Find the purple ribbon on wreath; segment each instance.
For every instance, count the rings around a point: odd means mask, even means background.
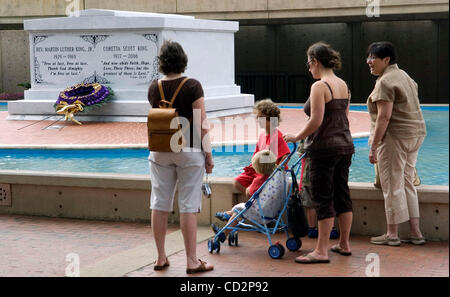
[[[57,114],[66,114],[66,120],[74,120],[73,115],[77,112],[87,111],[94,107],[98,107],[103,105],[112,98],[113,94],[111,88],[102,85],[98,83],[92,83],[88,84],[82,83],[68,88],[60,92],[58,99],[54,104]]]

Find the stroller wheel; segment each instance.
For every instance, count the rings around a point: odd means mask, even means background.
[[[236,246],[238,246],[238,233],[235,231],[234,231],[230,233],[228,237],[228,242],[229,246],[232,246],[234,244]]]
[[[288,249],[288,250],[293,252],[299,250],[302,245],[302,240],[296,237],[290,237],[286,242],[286,246]]]
[[[209,253],[213,253],[213,241],[214,240],[210,239],[208,241],[208,249]]]
[[[284,246],[278,243],[277,244],[280,248],[282,252],[281,251],[281,255],[280,258],[284,256],[285,252],[285,250]]]
[[[221,252],[220,251],[220,243],[217,239],[214,243],[214,248],[215,248],[217,253]]]
[[[273,259],[278,259],[282,257],[283,253],[282,247],[278,244],[277,244],[270,246],[268,250],[269,256]]]
[[[216,240],[212,239],[209,239],[208,242],[208,251],[211,253],[213,253],[215,249],[218,254],[220,251],[220,242]]]

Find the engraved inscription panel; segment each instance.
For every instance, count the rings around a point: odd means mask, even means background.
[[[158,78],[158,64],[157,55],[159,46],[157,33],[119,32],[109,32],[100,34],[72,33],[36,34],[31,37],[33,58],[32,77],[33,88],[63,88],[83,82],[87,83],[98,82],[113,87],[126,89],[147,87],[151,81]]]

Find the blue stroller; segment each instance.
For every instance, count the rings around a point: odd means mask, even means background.
[[[219,239],[222,233],[226,230],[231,230],[228,237],[229,246],[238,245],[238,235],[237,231],[256,231],[266,235],[270,245],[268,251],[271,258],[276,259],[283,257],[285,250],[282,244],[272,242],[271,236],[280,230],[284,230],[287,237],[286,246],[289,251],[296,251],[301,248],[302,243],[301,239],[296,237],[290,237],[287,223],[282,218],[287,208],[288,202],[293,191],[293,183],[288,184],[287,174],[291,175],[293,171],[293,177],[296,177],[301,167],[301,160],[305,157],[305,153],[297,160],[290,170],[285,170],[285,165],[295,153],[297,149],[297,144],[293,143],[294,147],[289,155],[274,171],[258,190],[249,199],[242,210],[234,210],[238,214],[217,232],[214,238],[208,240],[208,249],[210,253],[215,252],[220,253],[220,243]],[[238,224],[234,226],[230,226],[235,220],[238,220]],[[272,227],[268,227],[268,223],[272,223]],[[248,220],[251,224],[246,223]]]

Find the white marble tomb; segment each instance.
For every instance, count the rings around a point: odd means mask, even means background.
[[[205,103],[208,117],[224,116],[251,112],[254,102],[254,96],[250,94],[241,94],[240,87],[235,84],[234,45],[234,34],[238,29],[238,22],[201,20],[190,16],[91,9],[80,12],[79,17],[70,17],[24,20],[24,29],[29,32],[31,83],[31,88],[25,91],[25,99],[8,103],[9,120],[35,120],[56,114],[53,106],[60,92],[66,88],[82,82],[98,82],[112,88],[116,97],[102,108],[93,110],[88,113],[79,113],[76,118],[83,121],[145,121],[150,106],[147,99],[147,91],[150,83],[162,75],[158,72],[157,55],[162,42],[169,39],[180,43],[186,51],[189,60],[185,75],[198,79],[202,83],[205,94]]]

